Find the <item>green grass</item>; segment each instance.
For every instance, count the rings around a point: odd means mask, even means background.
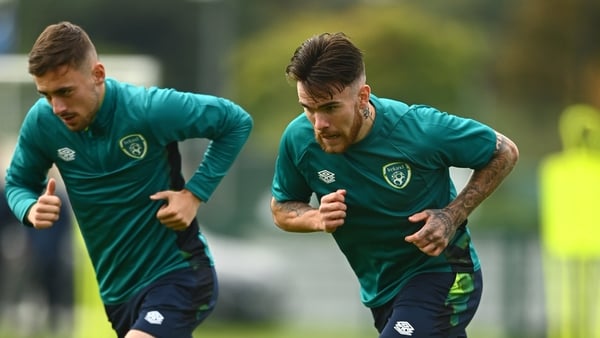
[[[376,337],[377,335],[374,328],[338,327],[327,328],[321,327],[310,327],[294,325],[295,324],[287,325],[246,325],[227,323],[207,323],[200,326],[194,335],[194,338],[237,338],[241,337],[246,338],[332,338],[340,337],[347,338],[355,338]]]
[[[377,337],[375,329],[367,328],[358,329],[354,328],[342,328],[338,327],[332,328],[312,328],[303,326],[289,325],[272,325],[217,323],[204,323],[194,332],[194,338],[309,338],[335,338],[339,337],[348,338],[354,338]],[[53,335],[49,333],[28,334],[26,335],[0,328],[0,338],[76,338],[63,335]]]
[[[286,325],[282,324],[273,325],[245,324],[238,324],[218,322],[208,322],[201,325],[194,334],[194,338],[376,338],[377,334],[374,328],[368,327],[354,327],[350,322],[348,327],[342,327],[338,326],[329,328],[321,327],[310,327],[293,324]],[[0,328],[0,338],[80,338],[66,335],[56,335],[39,333],[36,335],[23,335]],[[485,332],[469,330],[469,337],[504,338],[509,338],[498,332],[493,333],[488,331]],[[510,338],[535,338],[541,336],[526,336],[524,335],[520,337],[510,336]]]

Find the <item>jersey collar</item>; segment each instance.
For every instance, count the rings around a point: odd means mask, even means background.
[[[115,96],[114,80],[107,78],[105,81],[105,93],[103,101],[100,108],[95,117],[94,120],[87,130],[94,136],[101,136],[106,134],[109,128],[112,121],[115,109],[114,109],[116,101]]]

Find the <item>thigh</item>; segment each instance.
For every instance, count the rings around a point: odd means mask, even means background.
[[[131,330],[139,330],[158,338],[176,337],[191,338],[194,330],[212,311],[215,305],[218,291],[216,275],[213,267],[204,267],[196,270],[186,269],[173,272],[159,279],[147,287],[136,297],[127,303],[116,306],[107,306],[107,313],[118,336],[123,337]]]
[[[380,338],[395,338],[407,336],[416,337],[430,337],[449,338],[466,337],[466,328],[473,317],[480,302],[482,287],[481,273],[479,271],[474,273],[430,273],[419,275],[413,278],[393,300],[377,312],[380,316],[378,329],[380,333]],[[386,318],[381,318],[382,314]]]

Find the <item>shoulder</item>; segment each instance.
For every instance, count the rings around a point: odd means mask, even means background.
[[[384,122],[382,126],[389,131],[397,127],[398,123],[402,121],[406,123],[412,121],[411,116],[415,114],[415,106],[411,106],[401,101],[387,98],[380,98],[371,94],[370,101],[376,109],[377,114]]]
[[[391,113],[398,114],[402,115],[408,112],[412,107],[402,101],[386,98],[381,98],[376,96],[372,94],[370,97],[370,102],[374,105],[377,110],[387,113]]]
[[[182,92],[172,88],[153,86],[144,86],[120,81],[113,78],[106,78],[106,85],[107,97],[113,96],[122,103],[137,105],[146,105],[152,103],[170,102],[183,100],[187,95],[191,95],[191,93]]]
[[[34,128],[43,129],[49,129],[55,125],[59,126],[63,126],[62,122],[54,113],[51,106],[45,98],[40,98],[33,104],[25,116],[22,126],[23,129],[27,128],[28,129]]]
[[[296,117],[287,125],[282,134],[279,149],[280,153],[296,154],[297,155],[304,153],[308,149],[311,144],[316,143],[312,125],[303,112],[301,114]]]
[[[49,119],[53,117],[56,118],[52,110],[52,108],[48,102],[45,98],[40,98],[31,106],[26,116],[26,117],[30,118],[41,119]]]
[[[314,141],[314,133],[312,125],[306,117],[304,112],[293,119],[286,127],[282,135],[282,141],[294,143],[298,144],[307,143],[307,141]]]
[[[433,136],[435,135],[442,136],[449,130],[457,131],[483,127],[485,126],[483,124],[475,120],[446,112],[428,105],[420,104],[416,104],[410,106],[402,120],[413,125],[414,130],[423,132]]]
[[[145,118],[149,118],[158,113],[163,112],[171,117],[176,117],[171,112],[180,110],[182,99],[177,97],[177,93],[174,89],[151,86],[148,87],[140,85],[119,81],[112,78],[107,78],[106,83],[106,88],[105,103],[108,109],[118,109],[120,114],[129,115],[134,119]]]
[[[145,101],[149,94],[152,87],[148,88],[143,86],[125,82],[119,81],[115,79],[111,78],[107,78],[105,82],[106,88],[106,97],[109,98],[113,96],[118,100],[123,101],[127,103],[141,103]]]
[[[405,125],[409,127],[422,128],[431,128],[447,126],[459,121],[468,120],[464,118],[444,112],[432,106],[424,104],[409,104],[396,100],[384,98],[379,98],[371,94],[371,101],[377,110],[379,115],[383,115],[386,120],[386,124],[398,125]]]

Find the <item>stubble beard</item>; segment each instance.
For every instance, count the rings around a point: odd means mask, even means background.
[[[339,139],[341,144],[334,147],[327,145],[319,134],[315,132],[315,137],[317,141],[321,147],[324,152],[335,154],[344,153],[350,146],[356,142],[359,132],[363,124],[363,118],[361,114],[360,109],[356,105],[352,125],[350,131],[347,135],[343,134],[339,135]]]
[[[94,102],[92,110],[89,115],[85,115],[78,114],[82,121],[80,125],[73,127],[67,126],[71,131],[78,132],[86,130],[93,122],[101,106],[101,101],[100,92],[94,88],[94,92],[93,96]]]

